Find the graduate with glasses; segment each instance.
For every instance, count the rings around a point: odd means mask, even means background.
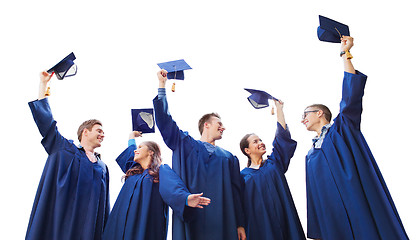
[[[349,29],[334,21],[320,16],[321,25],[318,31],[320,41],[341,42],[340,53],[344,67],[344,73],[340,111],[332,125],[331,120],[332,116],[330,110],[322,104],[309,105],[304,111],[302,122],[308,131],[313,131],[317,134],[313,141],[313,145],[306,158],[307,216],[307,234],[309,238],[332,240],[366,239],[370,240],[381,239],[408,239],[394,203],[376,162],[360,129],[361,124],[362,102],[367,76],[355,69],[351,61],[352,57],[350,51],[353,46],[353,38],[349,36]],[[337,30],[344,36],[339,36]]]

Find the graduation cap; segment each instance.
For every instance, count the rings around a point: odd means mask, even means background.
[[[145,109],[131,109],[132,121],[133,131],[139,131],[143,133],[154,133],[155,131],[154,111],[153,108],[149,108]]]
[[[73,52],[72,52],[62,60],[46,72],[50,74],[55,73],[58,79],[61,80],[66,77],[72,76],[76,75],[77,71],[77,67],[75,63],[73,62],[76,58]]]
[[[347,25],[340,23],[336,21],[323,16],[319,15],[319,19],[320,25],[317,30],[317,34],[320,41],[336,43],[340,43],[342,41],[340,40],[342,36],[350,36],[349,29]]]
[[[246,88],[244,89],[252,94],[247,98],[248,100],[255,109],[259,109],[264,108],[269,106],[269,104],[268,100],[270,99],[275,100],[279,100],[277,99],[266,92],[261,90],[249,89]],[[272,107],[272,115],[274,114],[274,110]]]
[[[184,80],[184,70],[193,69],[182,59],[178,60],[172,61],[156,64],[162,69],[164,69],[168,72],[167,77],[168,79],[183,80]],[[175,83],[173,83],[172,90],[173,93],[175,90]]]

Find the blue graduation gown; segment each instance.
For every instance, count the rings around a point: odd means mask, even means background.
[[[297,143],[291,139],[290,132],[277,123],[277,129],[273,145],[273,152],[268,157],[263,166],[258,169],[246,168],[240,172],[245,184],[244,191],[244,209],[246,217],[246,235],[248,240],[257,240],[261,239],[266,240],[285,240],[306,239],[285,176],[288,166],[296,148]]]
[[[60,239],[84,239],[88,240],[95,239],[101,239],[104,226],[109,214],[109,178],[107,166],[99,159],[95,164],[90,161],[82,148],[78,148],[73,142],[64,138],[58,131],[49,106],[47,98],[29,103],[34,119],[43,138],[42,143],[49,156],[43,171],[34,202],[25,239],[49,239],[53,240]]]
[[[224,239],[238,239],[237,226],[244,226],[244,215],[242,211],[241,194],[240,170],[238,159],[229,152],[217,146],[213,154],[209,154],[203,142],[195,140],[185,132],[179,129],[176,123],[172,118],[168,111],[168,104],[165,96],[160,99],[157,97],[153,100],[157,125],[167,146],[173,151],[172,162],[172,168],[181,178],[190,192],[197,193],[202,193],[211,199],[211,204],[201,209],[185,209],[192,212],[187,214],[188,216],[192,215],[193,219],[189,221],[182,221],[179,217],[182,213],[173,215],[173,240],[188,239],[197,239],[202,240],[213,239],[217,240]],[[179,213],[183,209],[172,209]]]
[[[112,209],[111,213],[104,232],[104,240],[119,240],[126,239],[147,240],[151,239],[156,240],[163,240],[167,238],[168,214],[168,207],[163,201],[159,193],[159,183],[154,183],[152,178],[147,169],[141,174],[133,175],[127,178]],[[133,161],[134,155],[135,145],[131,145],[121,153],[116,160],[122,171],[125,173],[131,168],[139,164]]]
[[[370,240],[379,239],[408,239],[401,221],[381,173],[371,152],[360,130],[362,107],[362,99],[367,76],[359,72],[353,74],[344,72],[342,96],[339,115],[334,119],[334,123],[328,131],[320,149],[312,148],[306,157],[306,173],[308,228],[308,238],[335,239],[345,240],[350,239],[366,239]]]

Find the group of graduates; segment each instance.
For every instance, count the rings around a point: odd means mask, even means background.
[[[156,124],[166,145],[172,150],[172,168],[162,163],[160,149],[156,142],[146,141],[136,145],[135,138],[141,136],[141,132],[134,131],[130,135],[127,148],[117,157],[116,161],[124,173],[124,184],[111,211],[109,200],[109,173],[107,167],[95,150],[102,143],[104,136],[101,122],[97,120],[87,120],[79,127],[78,134],[79,146],[63,137],[58,130],[50,109],[46,92],[52,74],[42,71],[38,99],[29,103],[36,124],[43,138],[42,144],[49,155],[37,191],[25,239],[114,239],[167,239],[169,205],[173,211],[172,239],[177,240],[283,239],[287,240],[306,239],[285,175],[297,144],[291,137],[283,112],[284,102],[275,98],[277,128],[274,139],[272,153],[265,158],[266,146],[256,134],[246,134],[240,142],[241,151],[248,159],[248,164],[241,172],[237,157],[214,143],[221,138],[225,129],[219,115],[215,113],[205,114],[199,121],[200,140],[196,140],[180,129],[169,113],[166,89],[167,71],[163,69],[158,72],[158,94],[153,100]],[[308,106],[305,110],[301,121],[308,130],[318,133],[306,158],[307,218],[307,238],[336,240],[357,239],[362,240],[387,239],[391,240],[408,238],[386,185],[372,154],[360,130],[363,94],[367,76],[353,68],[350,51],[353,45],[353,37],[341,36],[341,56],[344,67],[343,87],[339,113],[331,125],[332,114],[326,106],[319,104]]]

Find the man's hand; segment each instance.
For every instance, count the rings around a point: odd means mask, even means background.
[[[348,36],[342,36],[341,41],[341,51],[348,51],[353,47],[354,43],[353,44],[354,39],[352,37]]]
[[[167,79],[167,73],[169,73],[165,70],[163,69],[158,72],[157,73],[158,78],[159,82],[159,88],[165,88],[166,83]]]
[[[44,98],[50,94],[47,94],[47,90],[48,82],[50,81],[53,74],[49,74],[48,72],[44,71],[40,73],[40,82],[39,87],[38,100],[40,100]]]
[[[246,237],[245,231],[243,227],[238,227],[237,229],[238,235],[238,239],[240,240],[244,240],[248,239]]]
[[[209,198],[203,197],[202,198],[203,193],[199,193],[201,194],[190,194],[187,199],[187,203],[189,207],[199,208],[203,208],[203,206],[205,206],[209,205],[211,201]]]

